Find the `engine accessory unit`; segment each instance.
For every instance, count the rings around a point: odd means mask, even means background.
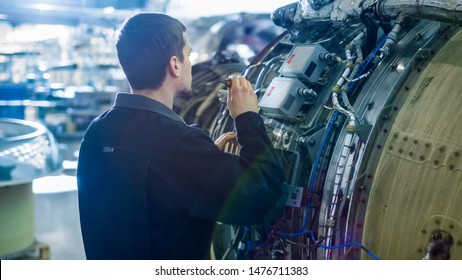
[[[265,93],[260,99],[259,104],[261,110],[268,114],[276,117],[289,118],[295,118],[300,109],[304,103],[306,98],[305,95],[298,93],[303,91],[306,87],[302,82],[295,78],[277,77],[273,79]]]
[[[318,44],[296,44],[292,49],[283,65],[280,70],[281,75],[285,77],[291,77],[306,81],[313,83],[317,82],[327,62],[322,60],[320,57],[329,52],[320,45]]]

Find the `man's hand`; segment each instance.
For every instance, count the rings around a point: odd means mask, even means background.
[[[258,112],[258,100],[256,95],[254,91],[251,86],[250,82],[246,78],[239,76],[231,76],[232,84],[230,88],[228,88],[228,93],[227,104],[231,117],[234,119],[241,114],[249,111],[254,112]]]
[[[234,132],[229,132],[222,134],[214,143],[219,149],[223,151],[225,148],[226,144],[230,143],[231,142],[235,142],[236,140],[236,133]]]

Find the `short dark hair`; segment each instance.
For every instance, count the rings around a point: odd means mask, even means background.
[[[124,72],[132,89],[140,90],[145,89],[157,89],[162,85],[165,79],[167,67],[172,56],[177,56],[182,61],[184,60],[183,51],[185,44],[183,34],[187,29],[180,21],[165,14],[151,13],[140,13],[126,20],[122,26],[116,45],[118,58]]]

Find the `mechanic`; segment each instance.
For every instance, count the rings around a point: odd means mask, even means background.
[[[189,58],[191,50],[185,27],[180,21],[164,14],[140,13],[126,20],[122,26],[116,45],[118,58],[131,88],[131,93],[118,93],[112,108],[97,117],[89,126],[82,140],[79,156],[77,176],[80,219],[86,259],[210,259],[210,249],[214,224],[218,221],[229,224],[248,225],[272,221],[279,217],[285,205],[284,174],[276,152],[267,136],[263,121],[259,115],[257,97],[248,80],[239,76],[231,76],[232,85],[228,90],[227,107],[235,123],[237,140],[241,146],[240,155],[222,152],[223,142],[216,145],[202,129],[186,124],[172,109],[175,96],[191,94],[192,68]]]

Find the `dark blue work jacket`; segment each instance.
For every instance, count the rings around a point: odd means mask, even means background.
[[[80,149],[77,178],[81,228],[87,259],[208,259],[213,226],[216,221],[232,224],[246,225],[264,222],[268,211],[274,212],[274,205],[282,205],[284,176],[277,156],[266,133],[262,119],[258,114],[251,112],[244,113],[235,119],[238,140],[242,147],[240,156],[220,151],[206,133],[196,127],[189,126],[173,111],[161,103],[140,95],[118,93],[113,107],[95,119],[85,133]]]

